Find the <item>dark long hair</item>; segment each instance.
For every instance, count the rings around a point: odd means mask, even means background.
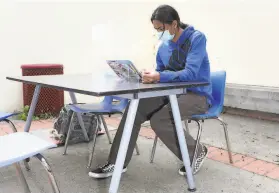
[[[173,21],[176,20],[178,24],[178,26],[184,29],[188,27],[188,25],[180,21],[180,18],[178,12],[172,7],[168,5],[162,5],[155,9],[151,17],[151,22],[153,22],[153,20],[157,20],[164,24],[172,24]]]

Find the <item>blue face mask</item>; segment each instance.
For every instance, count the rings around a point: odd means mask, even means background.
[[[158,39],[164,41],[171,41],[174,37],[176,35],[173,34],[172,36],[169,31],[170,30],[166,30],[163,32],[158,32]]]

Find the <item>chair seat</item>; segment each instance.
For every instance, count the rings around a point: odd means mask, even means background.
[[[0,112],[0,121],[1,121],[15,115],[20,114],[18,113],[12,113],[4,112]]]
[[[221,113],[223,109],[223,107],[222,106],[213,104],[205,114],[195,115],[192,116],[191,119],[198,120],[210,119],[217,118]]]
[[[73,104],[69,105],[69,108],[73,111],[79,113],[92,113],[90,112],[98,113],[102,113],[102,114],[106,113],[110,114],[117,113],[122,113],[122,108],[118,108],[120,107],[116,105],[107,105],[104,103],[94,103],[92,104]]]
[[[7,166],[25,159],[33,156],[41,152],[50,148],[56,147],[56,144],[47,141],[39,138],[29,133],[25,132],[16,132],[18,133],[14,133],[6,135],[0,137],[0,167],[2,167]]]

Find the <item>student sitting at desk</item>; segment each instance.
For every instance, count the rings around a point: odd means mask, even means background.
[[[177,11],[172,7],[168,5],[162,5],[155,10],[151,17],[151,21],[155,29],[158,33],[158,38],[163,41],[158,50],[156,59],[157,63],[157,67],[155,71],[145,71],[142,73],[143,79],[143,83],[156,83],[192,81],[196,80],[210,82],[210,65],[206,48],[206,38],[204,34],[190,26],[181,22]],[[155,97],[155,98],[140,99],[129,146],[123,170],[125,173],[132,156],[141,126],[145,121],[150,120],[151,126],[155,133],[174,154],[182,161],[182,158],[168,97]],[[212,87],[210,83],[208,86],[203,86],[195,88],[191,88],[187,89],[187,94],[178,96],[178,103],[180,108],[181,118],[185,120],[195,114],[204,114],[209,108],[212,101]],[[127,108],[119,125],[107,162],[102,166],[89,172],[89,176],[95,178],[106,178],[112,176],[124,126],[126,120],[128,108]],[[196,174],[200,169],[208,153],[207,149],[204,145],[200,145],[197,158],[194,164],[194,169],[193,173]],[[193,160],[195,145],[196,141],[189,133],[185,133],[190,159]],[[179,174],[186,175],[185,167],[179,168]]]

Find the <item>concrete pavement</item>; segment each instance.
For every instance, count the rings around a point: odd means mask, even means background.
[[[187,192],[187,185],[184,178],[178,175],[178,170],[181,164],[165,146],[158,146],[154,165],[149,163],[149,157],[152,144],[152,140],[140,136],[139,140],[141,155],[134,156],[126,174],[123,175],[119,191],[121,193],[176,193]],[[202,169],[196,176],[197,189],[197,193],[263,193],[278,193],[279,187],[279,182],[263,176],[258,175],[212,160],[207,160]],[[48,150],[45,154],[52,166],[60,186],[62,193],[107,193],[110,180],[96,180],[89,178],[87,174],[86,163],[88,156],[88,144],[79,144],[70,147],[67,156],[62,156],[62,148]],[[32,168],[32,172],[25,172],[31,188],[34,193],[39,193],[43,192],[47,193],[51,192],[47,183],[47,178],[43,170],[35,159],[32,159],[31,164]],[[13,192],[14,193],[20,192],[20,188],[18,184],[16,174],[13,167],[7,167],[0,170],[1,176],[0,181],[1,193]],[[106,160],[109,149],[106,137],[102,135],[98,140],[95,153],[94,165],[102,164]]]
[[[202,141],[210,146],[210,150],[209,159],[205,162],[201,171],[196,175],[197,193],[279,193],[279,171],[277,163],[279,131],[278,123],[258,120],[235,116],[225,115],[224,118],[229,125],[230,136],[236,160],[238,154],[246,157],[256,159],[251,162],[243,164],[241,160],[236,163],[241,163],[244,167],[239,167],[226,164],[226,155],[217,147],[225,147],[223,132],[222,128],[217,122],[211,121],[207,121],[204,126],[204,132],[202,136]],[[147,124],[141,132],[138,143],[140,148],[141,155],[135,155],[130,164],[127,173],[123,175],[119,191],[121,193],[176,193],[187,192],[187,185],[185,179],[178,175],[178,170],[181,164],[164,145],[160,141],[157,149],[154,164],[148,163],[154,135]],[[59,148],[49,150],[44,153],[50,162],[58,181],[62,192],[73,193],[107,193],[110,180],[95,180],[88,177],[86,166],[90,144],[85,143],[69,146],[67,157],[62,155],[63,149]],[[36,160],[32,159],[31,164],[32,170],[29,172],[25,172],[32,191],[35,193],[49,193],[51,190],[47,183],[47,177],[45,172]],[[5,193],[9,192],[18,193],[21,191],[13,166],[0,169],[0,193]],[[106,136],[98,137],[93,164],[95,166],[102,164],[106,159],[110,148]],[[49,128],[52,122],[37,122],[32,126],[38,128]],[[119,118],[106,119],[109,125],[115,127],[119,123]],[[191,133],[195,134],[196,130],[194,125],[190,124]],[[6,131],[1,125],[1,132]],[[267,177],[267,174],[273,175],[273,177]],[[22,125],[18,123],[20,129]],[[116,131],[111,131],[112,135]]]

